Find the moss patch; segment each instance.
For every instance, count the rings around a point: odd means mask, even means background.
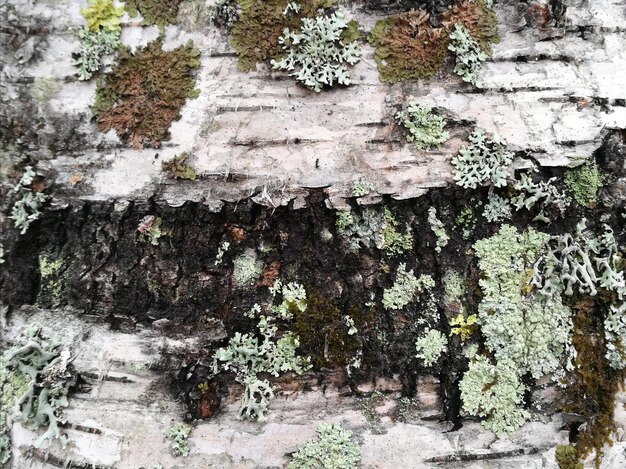
[[[497,34],[497,17],[491,8],[486,7],[483,1],[474,2],[467,1],[454,6],[443,14],[440,27],[433,27],[428,13],[422,10],[403,13],[378,21],[368,37],[369,42],[376,48],[375,57],[381,81],[391,83],[412,79],[428,79],[433,77],[441,68],[448,55],[449,35],[457,23],[463,24],[480,46],[482,51],[491,56],[491,44],[499,41]]]
[[[592,298],[579,301],[575,306],[574,327],[572,342],[577,352],[575,362],[576,368],[563,390],[568,402],[563,406],[563,411],[580,415],[588,421],[586,427],[577,437],[575,444],[575,451],[578,462],[584,460],[591,452],[595,451],[595,466],[599,469],[602,457],[602,450],[605,444],[612,445],[611,435],[616,429],[614,421],[614,399],[624,378],[624,371],[617,371],[610,367],[607,360],[602,323],[595,323],[593,314],[597,306]]]
[[[292,31],[299,31],[302,18],[313,18],[319,8],[329,8],[335,4],[335,0],[305,0],[297,2],[300,7],[297,13],[292,9],[286,12],[290,0],[238,0],[241,10],[237,21],[233,26],[231,32],[231,44],[236,51],[239,58],[237,68],[245,72],[255,70],[258,62],[280,57],[284,52],[279,42],[285,28],[289,28]]]
[[[179,7],[183,0],[125,0],[125,4],[130,16],[135,18],[139,12],[143,18],[143,25],[156,25],[162,28],[167,25],[175,23]]]
[[[564,180],[565,185],[573,195],[577,203],[583,207],[594,208],[597,201],[597,192],[605,182],[605,177],[601,174],[597,165],[595,162],[591,162],[570,170],[566,174]]]
[[[104,132],[114,129],[121,140],[138,149],[147,144],[158,148],[161,141],[169,138],[169,127],[173,121],[180,117],[180,111],[187,98],[195,98],[199,92],[194,88],[195,82],[194,70],[199,67],[199,52],[190,41],[185,45],[167,52],[162,50],[162,40],[158,39],[151,42],[144,48],[133,53],[127,48],[120,50],[117,64],[112,72],[99,81],[94,105],[92,109],[96,117],[98,129]]]

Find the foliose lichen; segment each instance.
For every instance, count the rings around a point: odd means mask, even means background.
[[[562,216],[568,205],[567,197],[554,185],[556,178],[552,178],[547,181],[543,181],[535,182],[530,175],[526,173],[522,173],[512,186],[519,193],[511,199],[517,211],[524,208],[529,210],[538,205],[540,209],[539,213],[533,220],[549,223],[551,221],[545,212],[549,207],[555,210]]]
[[[233,265],[233,278],[236,285],[240,287],[249,286],[261,275],[263,265],[261,260],[257,259],[256,252],[252,249],[248,249],[234,260]]]
[[[102,66],[102,60],[104,56],[112,54],[117,50],[120,44],[120,31],[109,31],[102,29],[95,32],[83,27],[78,34],[80,41],[80,51],[72,63],[77,69],[76,74],[79,80],[83,81],[91,79],[94,73],[98,72]]]
[[[446,123],[445,119],[438,115],[432,113],[432,108],[428,106],[419,104],[412,102],[407,106],[406,110],[400,111],[395,116],[397,121],[404,126],[408,133],[406,137],[407,142],[413,142],[418,150],[429,150],[433,147],[437,147],[449,139],[449,133],[444,130]]]
[[[352,196],[357,197],[362,197],[367,195],[376,189],[376,185],[362,178],[360,178],[352,183]],[[345,213],[344,211],[340,213]]]
[[[396,275],[396,279],[392,287],[384,290],[383,295],[382,304],[385,309],[397,310],[403,308],[414,300],[415,296],[425,290],[433,288],[436,284],[430,275],[421,275],[419,278],[414,275],[413,270],[407,271],[405,263],[401,263],[398,267]]]
[[[190,451],[188,439],[191,433],[191,426],[184,423],[178,423],[171,426],[168,430],[167,436],[172,440],[171,447],[174,455],[177,456],[187,457],[189,455]]]
[[[495,133],[490,139],[483,128],[476,127],[469,137],[470,145],[462,148],[452,160],[454,181],[461,187],[474,189],[482,185],[492,185],[496,187],[503,187],[507,184],[508,167],[514,156],[512,152],[507,150],[506,141]]]
[[[19,182],[13,189],[14,193],[20,197],[14,204],[9,218],[14,221],[14,226],[20,230],[20,234],[25,234],[32,223],[40,218],[43,204],[48,200],[48,196],[40,192],[34,191],[32,185],[37,175],[32,166],[26,166]]]
[[[301,374],[311,367],[310,358],[297,356],[296,351],[299,345],[299,338],[291,332],[286,332],[277,338],[278,329],[277,320],[290,323],[293,319],[294,311],[306,309],[306,294],[302,286],[294,283],[284,284],[278,281],[271,289],[272,298],[280,294],[283,300],[276,306],[270,304],[263,307],[257,305],[248,313],[248,317],[259,318],[257,326],[258,334],[242,334],[238,332],[230,339],[228,345],[217,350],[213,358],[213,372],[215,376],[222,370],[235,372],[237,381],[244,386],[239,415],[241,419],[264,420],[268,409],[269,401],[273,396],[273,390],[269,380],[259,378],[258,374],[267,373],[277,377],[282,373],[291,371],[297,374]]]
[[[428,222],[437,239],[436,243],[435,252],[440,253],[443,247],[447,246],[450,238],[445,229],[445,226],[442,221],[437,218],[436,207],[430,207],[428,213]]]
[[[460,76],[463,80],[472,84],[477,87],[481,86],[478,75],[481,65],[488,57],[481,49],[478,43],[472,37],[469,30],[463,24],[457,23],[454,29],[450,34],[450,42],[448,49],[454,53],[456,58],[456,64],[453,72]]]
[[[359,34],[354,35],[351,31],[356,29],[356,22],[348,20],[340,10],[327,15],[319,15],[313,18],[303,18],[299,30],[293,31],[286,27],[279,41],[286,55],[279,59],[272,59],[271,64],[275,69],[286,70],[307,88],[320,92],[324,86],[331,87],[336,83],[343,85],[349,85],[351,81],[347,65],[354,65],[360,60],[361,50],[355,41]]]
[[[435,329],[427,329],[424,334],[419,338],[417,340],[415,344],[417,354],[416,357],[423,360],[424,366],[429,367],[436,364],[439,358],[447,349],[447,337],[439,331]]]
[[[499,222],[510,218],[512,214],[512,208],[508,200],[496,194],[490,194],[488,201],[483,210],[483,216],[490,222]]]
[[[161,165],[164,171],[169,171],[171,175],[174,179],[196,180],[196,173],[193,167],[190,166],[186,163],[190,155],[186,152],[183,152],[172,159],[168,161],[163,161]]]
[[[124,13],[124,6],[115,7],[112,0],[89,0],[86,8],[81,8],[81,14],[86,19],[88,29],[93,32],[105,31],[112,32],[121,30],[120,19]]]
[[[340,424],[333,424],[321,423],[317,430],[317,440],[309,440],[306,445],[293,454],[293,458],[286,468],[291,469],[352,469],[358,467],[360,458],[360,449],[358,444],[351,440],[352,432],[342,428]]]

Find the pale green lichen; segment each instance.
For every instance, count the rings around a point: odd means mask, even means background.
[[[409,132],[406,138],[407,142],[413,142],[418,150],[429,150],[433,147],[437,147],[449,139],[449,133],[444,130],[446,122],[441,116],[432,113],[431,107],[413,102],[409,104],[406,110],[398,112],[395,117],[398,122]]]
[[[454,181],[461,187],[474,189],[482,185],[492,185],[496,187],[503,187],[507,184],[508,166],[514,157],[513,153],[507,150],[506,141],[495,133],[490,139],[483,128],[476,127],[469,137],[470,145],[462,148],[452,160]]]
[[[488,418],[483,422],[483,426],[498,435],[516,430],[531,416],[522,407],[525,389],[521,382],[513,364],[505,361],[498,361],[498,365],[493,365],[485,356],[477,355],[470,363],[468,370],[459,384],[464,410],[470,414]]]
[[[552,178],[547,181],[534,182],[532,178],[526,173],[522,173],[519,180],[516,180],[513,187],[519,193],[511,199],[517,211],[523,208],[530,210],[536,205],[540,207],[540,212],[532,221],[542,221],[548,223],[550,220],[544,211],[549,207],[556,209],[562,215],[567,207],[568,202],[564,194],[553,184],[556,178]]]
[[[189,455],[190,451],[188,439],[191,433],[191,428],[189,425],[182,423],[177,423],[170,427],[167,434],[172,441],[171,445],[170,445],[174,455],[177,456],[187,457]]]
[[[236,372],[236,379],[244,388],[239,415],[241,419],[264,420],[270,400],[274,394],[269,380],[259,378],[259,374],[268,373],[276,377],[285,372],[291,371],[297,374],[301,374],[311,367],[310,358],[296,356],[296,350],[299,345],[299,338],[290,332],[283,333],[277,340],[278,327],[277,321],[290,322],[293,318],[294,307],[302,311],[306,309],[306,293],[301,285],[293,283],[284,285],[278,281],[271,290],[273,300],[279,293],[283,300],[277,305],[255,306],[246,316],[251,317],[258,317],[258,334],[242,334],[238,332],[230,339],[228,345],[217,350],[213,359],[213,374],[230,370]]]
[[[353,65],[360,61],[361,50],[353,36],[348,40],[345,35],[350,28],[355,29],[357,24],[348,20],[341,10],[328,15],[319,15],[313,18],[302,18],[299,30],[293,31],[286,27],[279,41],[286,55],[278,60],[272,58],[271,63],[275,69],[286,70],[307,88],[320,92],[324,86],[332,87],[334,83],[345,85],[351,84],[349,72],[346,64]],[[289,14],[287,8],[284,14]]]
[[[229,250],[230,246],[230,242],[227,241],[223,241],[220,245],[217,252],[215,259],[214,265],[219,265],[222,263],[224,254]]]
[[[486,345],[498,361],[512,362],[520,374],[529,373],[535,378],[557,371],[564,361],[572,327],[571,312],[561,299],[561,288],[556,288],[553,292],[533,291],[531,284],[533,266],[540,256],[542,250],[549,239],[549,235],[530,229],[521,234],[515,227],[504,224],[498,233],[475,243],[474,248],[478,257],[481,273],[480,286],[484,296],[478,308],[479,323]]]
[[[444,288],[444,298],[447,303],[452,303],[459,302],[465,294],[465,288],[463,279],[458,272],[454,271],[450,271],[445,274],[443,278]]]
[[[448,49],[454,53],[456,58],[456,64],[454,70],[463,80],[477,86],[481,86],[479,82],[478,73],[483,63],[489,57],[481,49],[479,44],[472,37],[469,30],[462,23],[457,23],[454,30],[449,34],[450,42]]]
[[[58,305],[61,299],[63,290],[65,286],[65,279],[62,273],[64,266],[64,259],[60,257],[56,258],[50,255],[40,254],[39,259],[39,271],[41,280],[40,295],[43,293],[49,294],[52,300],[53,304]]]
[[[450,238],[445,229],[445,226],[442,221],[437,218],[437,212],[435,207],[431,207],[428,212],[428,222],[437,239],[436,243],[435,252],[440,253],[443,247],[447,246]]]
[[[353,469],[359,466],[360,454],[360,450],[359,445],[351,440],[352,434],[350,430],[343,429],[340,424],[332,424],[322,423],[317,430],[317,440],[311,440],[302,448],[293,454],[293,458],[286,468],[291,469]]]
[[[433,288],[435,284],[431,276],[427,275],[422,275],[418,278],[414,275],[413,270],[406,272],[406,263],[401,263],[398,268],[395,281],[392,287],[384,290],[382,302],[384,308],[394,310],[402,309],[412,301],[417,294],[427,289]]]
[[[23,174],[19,182],[13,189],[16,194],[21,197],[17,200],[13,206],[10,218],[14,221],[14,226],[20,230],[20,234],[24,235],[32,223],[41,217],[41,210],[43,205],[49,198],[41,192],[34,192],[31,186],[37,174],[31,166],[26,166]]]
[[[249,286],[259,277],[262,271],[263,264],[261,260],[257,259],[256,252],[252,249],[248,249],[233,261],[233,278],[236,286],[240,287]]]
[[[424,335],[417,339],[415,345],[417,354],[416,357],[421,359],[426,367],[429,367],[437,363],[437,361],[443,352],[444,353],[447,349],[447,339],[440,331],[433,329],[427,329],[424,334]]]
[[[77,58],[71,62],[77,69],[76,74],[79,80],[84,81],[91,79],[94,73],[98,72],[102,67],[102,60],[104,56],[112,54],[117,50],[120,44],[120,33],[117,31],[111,31],[101,30],[95,32],[83,27],[78,34],[80,41],[80,51]]]
[[[367,195],[376,189],[376,185],[372,183],[360,178],[352,183],[352,196],[357,197],[362,197]]]
[[[338,211],[336,223],[338,233],[344,240],[351,251],[358,251],[361,245],[369,248],[374,247],[383,251],[391,257],[412,249],[413,237],[409,230],[402,234],[398,229],[399,223],[388,208],[384,207],[382,211],[375,209],[366,208],[359,214],[348,211]]]
[[[490,222],[499,222],[510,218],[512,214],[512,209],[508,200],[496,194],[492,194],[489,196],[488,203],[484,206],[483,215],[485,219]]]
[[[0,454],[0,458],[5,459],[9,457],[7,440],[9,436],[8,431],[13,420],[19,419],[26,427],[33,429],[45,427],[46,431],[34,442],[37,447],[52,439],[58,439],[64,448],[67,443],[67,436],[61,432],[59,426],[63,409],[68,406],[67,398],[70,386],[74,383],[69,350],[60,351],[57,341],[44,338],[39,328],[31,326],[25,329],[17,339],[14,346],[4,353],[0,361],[0,389],[2,398],[0,408],[0,437],[4,437],[4,454]]]

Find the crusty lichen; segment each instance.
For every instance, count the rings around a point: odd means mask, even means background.
[[[384,290],[382,302],[384,308],[394,310],[402,309],[412,301],[417,294],[427,289],[433,288],[435,284],[433,278],[429,275],[421,275],[419,278],[414,275],[413,270],[406,271],[406,263],[401,263],[398,268],[395,281],[392,287]]]

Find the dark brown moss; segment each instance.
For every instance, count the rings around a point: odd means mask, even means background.
[[[128,47],[120,50],[117,64],[112,72],[99,81],[94,105],[92,109],[96,117],[98,129],[105,132],[113,128],[121,140],[137,148],[147,144],[158,147],[161,141],[169,138],[169,127],[173,121],[179,118],[181,109],[187,98],[193,98],[197,96],[198,91],[194,89],[195,81],[194,70],[199,67],[199,52],[190,41],[185,45],[167,52],[162,50],[162,39],[157,39],[133,54]]]
[[[324,297],[314,292],[307,295],[307,307],[305,311],[295,311],[295,322],[292,331],[299,336],[300,348],[305,355],[311,356],[314,368],[319,370],[324,367],[344,366],[354,359],[361,345],[359,335],[371,326],[372,316],[369,312],[352,307],[345,313],[340,310],[332,300]],[[358,332],[352,335],[348,333],[349,329],[344,318],[345,315],[349,316],[354,322]]]
[[[297,14],[292,11],[286,15],[282,15],[291,0],[238,0],[241,10],[237,22],[232,26],[230,43],[236,51],[238,56],[238,69],[245,72],[255,70],[257,63],[273,58],[279,57],[282,53],[282,48],[279,41],[284,29],[298,30],[301,24],[301,19],[315,16],[318,9],[331,7],[335,4],[335,0],[307,0],[299,1],[300,9]]]
[[[438,72],[447,56],[447,46],[449,42],[447,31],[441,28],[434,28],[428,23],[429,15],[424,11],[412,11],[378,21],[368,38],[370,43],[376,48],[375,57],[381,81],[392,83],[409,79],[420,79],[431,78]]]
[[[466,26],[483,51],[490,55],[492,54],[491,44],[499,41],[497,34],[497,17],[492,9],[485,6],[482,0],[475,3],[467,0],[450,8],[443,13],[440,26],[434,27],[427,11],[410,11],[378,21],[369,36],[369,42],[376,47],[375,56],[381,81],[392,83],[410,79],[427,79],[435,76],[448,56],[449,35],[455,24],[460,23]]]
[[[139,12],[143,18],[143,24],[148,25],[156,25],[162,28],[167,25],[175,23],[178,12],[179,6],[182,0],[125,0],[125,5],[130,17],[135,17]]]
[[[612,444],[611,435],[616,429],[613,418],[614,412],[614,399],[624,378],[624,372],[615,370],[610,367],[605,356],[606,352],[601,317],[594,299],[587,298],[579,301],[574,306],[574,327],[572,341],[577,353],[575,361],[576,369],[569,378],[563,392],[567,400],[562,410],[582,416],[587,422],[586,428],[578,434],[575,443],[575,451],[578,462],[583,460],[594,451],[596,468],[600,467],[603,446]]]

